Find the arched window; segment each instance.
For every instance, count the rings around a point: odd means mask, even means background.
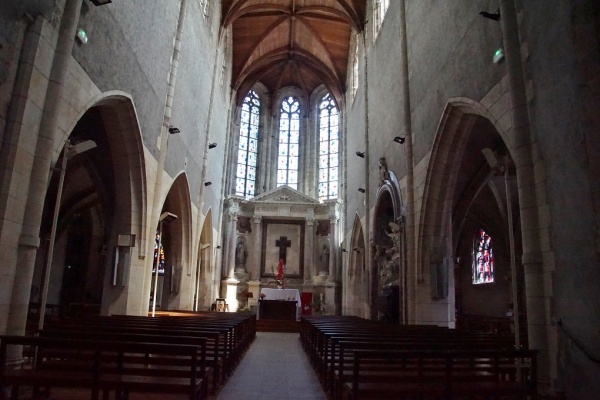
[[[319,105],[319,178],[318,195],[321,200],[333,199],[338,197],[339,153],[339,120],[338,111],[333,100],[329,93],[323,97]]]
[[[352,60],[351,84],[351,94],[353,98],[355,96],[358,89],[359,79],[358,69],[359,65],[359,58],[358,60],[359,55],[358,38],[356,34],[355,39],[354,50]]]
[[[373,15],[374,23],[373,27],[374,31],[374,40],[376,39],[383,22],[386,13],[389,6],[389,0],[373,0]]]
[[[242,108],[240,123],[240,128],[236,179],[235,194],[248,198],[254,196],[255,192],[255,187],[257,160],[259,125],[260,101],[257,95],[254,91],[250,91],[245,98]]]
[[[494,282],[494,256],[491,237],[483,229],[479,229],[474,241],[473,252],[472,277],[472,283],[477,284],[490,283]]]
[[[300,105],[296,98],[289,96],[282,101],[280,109],[279,132],[278,160],[277,169],[277,186],[287,185],[297,190],[298,182],[299,149],[300,113]]]

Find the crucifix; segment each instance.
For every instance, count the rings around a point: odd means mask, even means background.
[[[286,258],[287,248],[292,246],[291,245],[291,241],[287,240],[287,236],[281,236],[279,240],[276,240],[276,246],[279,247],[279,259],[283,260],[284,264],[286,264]]]

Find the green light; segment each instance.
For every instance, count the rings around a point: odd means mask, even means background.
[[[78,27],[76,36],[79,41],[83,44],[87,44],[88,40],[88,37],[86,31],[81,28],[79,28]]]
[[[497,63],[501,62],[504,58],[503,48],[498,48],[494,54],[493,58],[493,62],[497,64]]]

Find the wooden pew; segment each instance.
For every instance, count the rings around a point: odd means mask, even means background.
[[[357,350],[354,355],[352,380],[344,385],[345,399],[358,400],[390,398],[398,399],[407,398],[430,398],[459,399],[472,398],[537,399],[536,352],[531,350],[427,350],[387,351]]]
[[[11,387],[11,399],[16,400],[20,386],[32,386],[34,398],[39,398],[42,388],[75,388],[79,390],[89,390],[91,400],[97,400],[101,392],[106,400],[112,391],[117,398],[127,397],[130,392],[147,393],[184,394],[191,400],[201,400],[203,393],[202,358],[206,347],[194,345],[97,340],[82,340],[24,336],[0,336],[0,386],[2,390],[0,399],[6,400],[4,387]],[[33,349],[35,356],[31,364],[19,369],[7,368],[7,355],[9,346],[27,346]]]
[[[211,372],[209,381],[211,392],[215,393],[219,385],[223,383],[229,371],[230,362],[227,355],[231,353],[227,339],[229,332],[228,328],[198,328],[184,327],[174,324],[172,326],[163,328],[156,326],[155,327],[142,324],[129,324],[106,320],[83,324],[77,321],[66,321],[50,326],[44,330],[43,335],[49,335],[51,331],[64,332],[70,331],[74,336],[91,332],[109,334],[119,333],[140,336],[140,340],[145,335],[151,335],[171,337],[183,337],[190,336],[205,337],[207,341],[207,347],[205,357],[205,364]]]

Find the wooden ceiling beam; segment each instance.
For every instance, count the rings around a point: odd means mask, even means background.
[[[279,26],[289,19],[287,16],[282,16],[271,24],[269,26],[254,42],[251,46],[248,51],[244,56],[243,61],[240,65],[242,66],[242,70],[254,53],[265,39],[267,37]]]
[[[299,20],[312,34],[323,48],[327,55],[328,60],[335,69],[336,64],[335,64],[333,55],[331,53],[326,46],[318,32],[309,24],[304,21],[303,18],[299,18]],[[336,78],[338,75],[337,70],[336,73]]]

